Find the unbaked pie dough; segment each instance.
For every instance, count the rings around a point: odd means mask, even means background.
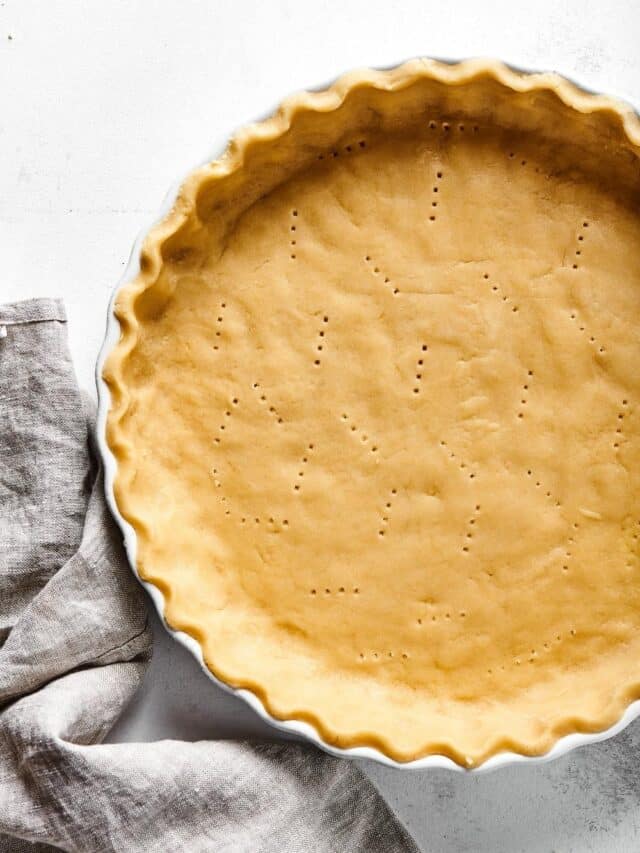
[[[400,762],[439,752],[472,767],[501,750],[540,755],[567,732],[600,730],[612,724],[640,693],[640,136],[637,118],[614,101],[586,94],[553,75],[523,75],[484,61],[454,66],[417,60],[390,72],[354,72],[322,92],[296,95],[270,119],[239,132],[222,158],[192,174],[173,211],[146,239],[139,278],[120,289],[116,309],[123,333],[104,370],[112,395],[107,438],[117,461],[117,507],[137,533],[137,570],[166,595],[166,621],[200,641],[208,668],[228,684],[253,690],[275,718],[307,720],[334,747],[372,746]]]

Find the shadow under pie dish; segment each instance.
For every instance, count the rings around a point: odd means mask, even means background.
[[[640,491],[634,473],[640,457],[640,331],[640,126],[632,110],[550,74],[524,74],[484,60],[447,65],[418,59],[390,71],[353,72],[323,91],[292,96],[273,117],[238,132],[221,158],[195,171],[182,186],[172,210],[144,239],[138,275],[119,289],[114,303],[121,336],[106,357],[103,373],[110,394],[105,437],[116,465],[113,487],[118,513],[135,533],[135,565],[139,577],[162,592],[167,625],[196,639],[208,669],[225,684],[252,692],[274,719],[306,722],[332,749],[368,748],[401,763],[439,755],[471,768],[505,751],[530,756],[546,754],[563,735],[604,731],[640,694]]]

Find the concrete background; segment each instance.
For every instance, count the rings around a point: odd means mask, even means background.
[[[0,0],[0,301],[55,294],[66,298],[70,343],[80,383],[94,394],[92,371],[103,332],[108,297],[123,268],[135,235],[157,210],[167,188],[237,126],[263,113],[292,90],[320,83],[353,66],[393,64],[415,54],[449,57],[496,56],[519,65],[561,71],[596,89],[625,96],[640,105],[640,6],[636,0],[505,2],[376,2],[280,0],[272,3],[133,0]],[[368,765],[364,767],[425,851],[468,853],[552,853],[636,853],[640,848],[640,726],[638,721],[617,738],[547,765],[506,770],[475,778],[444,772],[410,774]],[[206,738],[274,734],[241,703],[214,687],[186,654],[156,623],[156,653],[143,688],[114,732],[112,739]]]

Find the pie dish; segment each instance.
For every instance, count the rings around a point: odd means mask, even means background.
[[[135,533],[137,574],[162,593],[167,624],[195,640],[210,671],[225,684],[250,692],[274,719],[306,722],[333,749],[369,748],[399,763],[440,755],[471,769],[506,751],[529,756],[545,755],[565,734],[603,732],[640,696],[640,491],[633,475],[640,456],[640,378],[634,363],[640,352],[640,124],[632,110],[610,99],[585,93],[556,75],[519,73],[493,62],[441,63],[417,59],[391,71],[353,72],[324,91],[293,96],[271,118],[238,132],[221,158],[191,173],[169,214],[149,232],[141,250],[139,274],[119,289],[114,304],[121,332],[102,369],[110,397],[105,437],[117,467],[113,487],[117,511]]]

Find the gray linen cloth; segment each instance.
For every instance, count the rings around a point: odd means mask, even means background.
[[[388,808],[354,763],[337,760],[306,746],[228,742],[109,744],[101,743],[142,680],[152,650],[145,598],[127,565],[119,537],[105,507],[100,472],[88,445],[89,415],[78,390],[67,350],[64,307],[58,300],[32,300],[0,308],[0,850],[135,851],[273,851],[279,853],[418,850]]]

